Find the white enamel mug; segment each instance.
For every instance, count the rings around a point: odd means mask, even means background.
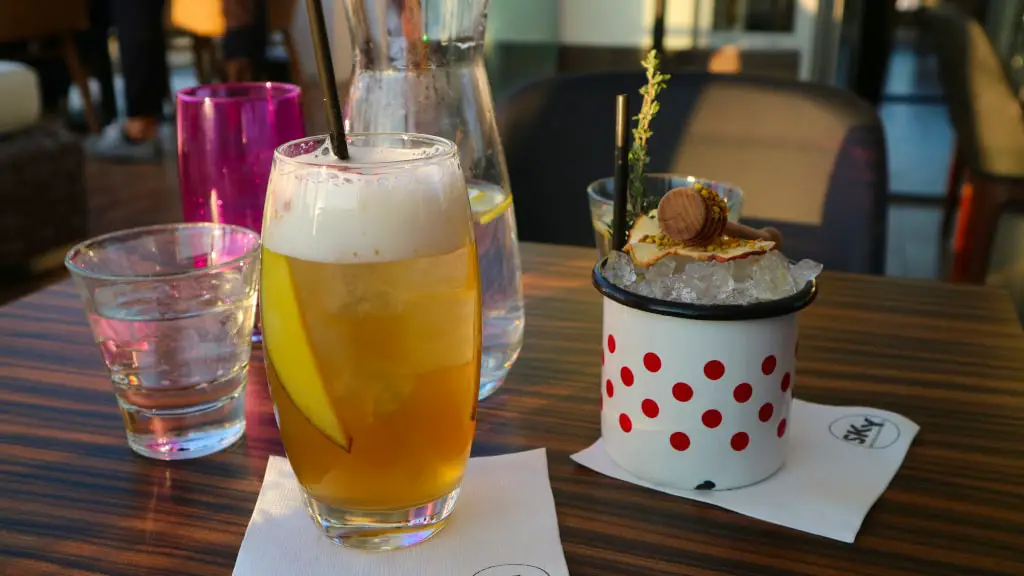
[[[603,443],[612,459],[631,474],[654,484],[675,489],[721,490],[746,486],[765,480],[783,466],[788,442],[798,343],[797,314],[817,297],[817,283],[812,280],[802,291],[784,299],[747,305],[706,306],[669,302],[633,294],[607,281],[601,274],[602,260],[593,272],[594,285],[603,296],[602,379],[601,423]]]

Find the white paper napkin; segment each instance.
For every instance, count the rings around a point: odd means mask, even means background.
[[[269,459],[263,485],[237,557],[233,574],[237,576],[283,575],[300,576],[414,576],[418,575],[473,576],[568,576],[568,570],[561,545],[553,497],[549,482],[545,449],[492,457],[473,458],[469,462],[459,499],[446,527],[428,541],[404,550],[384,552],[366,552],[344,548],[331,542],[315,527],[304,506],[299,485],[287,460],[273,455]]]
[[[572,456],[576,462],[608,476],[667,493],[716,505],[757,519],[846,542],[853,542],[867,513],[897,472],[919,428],[914,422],[898,414],[873,408],[825,406],[794,399],[790,419],[791,436],[785,464],[779,472],[758,484],[738,489],[721,491],[699,491],[666,489],[640,480],[621,468],[609,457],[600,440],[588,448]]]

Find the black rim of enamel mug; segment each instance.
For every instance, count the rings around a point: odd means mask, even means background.
[[[620,304],[637,310],[660,315],[696,320],[713,321],[726,321],[749,320],[777,317],[794,313],[803,309],[813,302],[817,296],[818,291],[816,279],[812,279],[804,288],[792,295],[781,299],[744,305],[704,305],[667,301],[632,293],[614,284],[605,278],[601,272],[608,258],[602,258],[595,266],[592,273],[592,282],[596,289],[604,296]]]

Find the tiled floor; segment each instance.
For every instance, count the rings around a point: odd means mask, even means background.
[[[941,97],[934,57],[907,46],[899,46],[894,52],[889,65],[884,101],[879,109],[887,140],[890,194],[894,196],[889,209],[886,275],[935,279],[940,276],[942,251],[939,238],[942,215],[941,201],[944,196],[955,135]]]
[[[885,93],[887,98],[941,99],[942,92],[938,81],[937,64],[936,58],[926,50],[919,50],[905,44],[897,48],[890,59]],[[906,42],[914,41],[914,34],[901,34],[901,39]]]
[[[954,131],[949,121],[945,105],[941,103],[900,101],[887,101],[882,104],[879,111],[885,129],[889,154],[890,191],[894,194],[930,198],[942,198],[945,190],[948,168],[955,141]]]
[[[941,251],[939,239],[939,230],[941,223],[941,207],[921,204],[900,203],[891,205],[889,211],[887,245],[887,258],[886,275],[893,276],[923,278],[937,278],[939,274]]]

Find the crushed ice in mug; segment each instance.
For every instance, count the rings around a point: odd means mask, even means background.
[[[694,260],[668,257],[660,260],[648,267],[635,265],[631,256],[621,252],[611,252],[602,273],[613,284],[636,294],[674,302],[707,305],[741,305],[781,299],[795,294],[820,273],[823,267],[820,263],[806,259],[792,264],[780,251],[773,250],[766,253],[723,262]]]

